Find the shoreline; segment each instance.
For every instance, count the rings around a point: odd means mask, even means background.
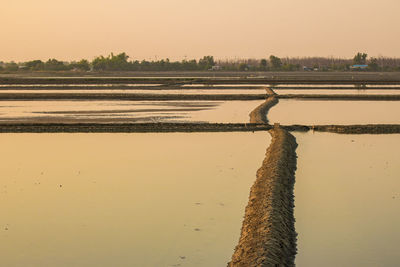
[[[234,101],[259,100],[271,98],[271,94],[205,94],[163,94],[129,93],[6,93],[0,92],[0,101],[14,101],[55,100],[80,100],[84,101],[105,100],[136,101],[170,100],[201,100]],[[396,95],[362,95],[358,94],[336,95],[332,94],[328,95],[314,94],[295,94],[281,95],[277,94],[272,96],[277,99],[310,100],[337,101],[337,100],[360,101],[400,101],[400,94]]]
[[[266,131],[270,130],[274,127],[265,123],[189,123],[185,122],[179,123],[168,122],[160,123],[136,123],[126,122],[106,123],[84,122],[56,123],[58,122],[39,122],[31,121],[17,122],[0,122],[0,133],[64,133],[105,133],[120,132],[124,133],[147,132],[151,133],[164,132],[238,132],[261,131]],[[400,124],[369,124],[367,125],[280,125],[281,128],[291,132],[306,132],[310,131],[321,132],[327,132],[339,134],[400,134]]]

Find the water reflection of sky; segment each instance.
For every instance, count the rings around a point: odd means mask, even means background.
[[[244,209],[248,200],[249,189],[255,179],[255,173],[260,166],[271,137],[265,132],[251,133],[201,133],[179,134],[2,134],[0,140],[2,162],[0,188],[0,234],[1,266],[177,266],[225,266],[230,259],[239,238]]]
[[[399,259],[398,246],[400,239],[400,232],[397,228],[400,224],[400,159],[398,155],[400,148],[399,135],[343,135],[323,133],[309,133],[305,134],[295,134],[299,145],[297,149],[298,161],[296,174],[295,197],[295,204],[296,230],[298,234],[298,254],[296,260],[297,266],[398,266]]]
[[[0,101],[0,121],[33,121],[70,122],[86,120],[100,120],[104,122],[218,122],[225,123],[234,122],[247,123],[249,120],[249,113],[256,107],[265,101],[263,100],[257,100],[253,101]],[[121,121],[122,116],[125,119]]]

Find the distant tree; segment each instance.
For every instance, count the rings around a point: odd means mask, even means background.
[[[260,64],[260,69],[262,70],[266,70],[267,68],[267,60],[265,59],[261,59]]]
[[[205,56],[201,59],[200,59],[198,64],[200,69],[205,70],[207,70],[211,68],[215,65],[214,57],[212,56]]]
[[[129,70],[132,64],[128,61],[129,56],[125,53],[121,53],[115,56],[112,52],[108,57],[105,57],[101,56],[96,58],[92,61],[92,65],[94,70],[101,70],[105,71],[107,70],[114,71],[125,70]]]
[[[271,69],[277,70],[281,68],[282,64],[282,62],[280,58],[273,55],[271,55],[269,59],[271,67],[273,68]]]
[[[3,71],[4,70],[3,66],[0,65],[0,71]]]
[[[369,62],[368,67],[369,69],[375,71],[379,70],[379,67],[377,58],[371,58]]]
[[[281,69],[285,71],[293,71],[300,70],[300,65],[298,64],[294,65],[296,64],[286,64],[282,65]]]
[[[4,69],[4,70],[9,71],[18,71],[19,69],[18,63],[17,65],[15,62],[9,62],[11,63],[6,63]]]
[[[88,60],[84,59],[80,60],[79,62],[75,62],[70,64],[72,68],[74,68],[84,71],[89,71],[90,69],[90,64]]]
[[[71,66],[68,66],[64,64],[64,62],[56,60],[57,59],[49,59],[48,61],[44,63],[44,69],[46,70],[55,71],[59,71],[70,70],[71,68]]]
[[[35,60],[31,61],[25,62],[25,66],[30,70],[38,71],[39,70],[43,70],[45,65],[45,63],[40,60]]]
[[[356,65],[364,65],[366,64],[366,60],[368,55],[366,53],[362,53],[358,52],[354,57],[353,59],[353,63]]]
[[[198,69],[198,65],[196,60],[192,59],[194,60],[184,60],[181,62],[182,68],[182,70],[196,70]]]
[[[241,71],[245,71],[249,70],[249,68],[248,64],[244,63],[240,63],[239,66],[239,70]]]

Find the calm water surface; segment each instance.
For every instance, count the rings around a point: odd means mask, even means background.
[[[400,221],[400,159],[399,154],[400,148],[399,135],[341,135],[321,133],[295,134],[299,145],[297,149],[298,162],[296,174],[295,197],[295,204],[296,230],[298,234],[298,253],[296,263],[298,267],[307,266],[399,266],[400,257],[399,253],[400,233],[399,229]]]
[[[55,122],[75,122],[79,121],[84,122],[94,121],[99,122],[209,122],[216,122],[227,123],[231,122],[246,123],[249,121],[249,113],[265,100],[253,100],[251,101],[0,101],[0,121],[15,121],[28,122],[32,121]]]
[[[396,95],[400,94],[400,90],[392,89],[386,89],[382,90],[376,89],[363,90],[351,89],[322,89],[314,90],[316,89],[311,90],[303,89],[274,89],[275,93],[280,95],[295,94],[322,94],[333,95],[338,94],[345,95],[349,94],[354,95]]]
[[[267,116],[270,122],[276,122],[287,125],[292,124],[317,125],[318,124],[336,124],[340,125],[359,124],[396,124],[400,123],[400,101],[325,101],[303,100],[291,100],[281,99],[278,104],[270,109]]]
[[[260,167],[270,140],[268,132],[253,133],[151,134],[0,134],[0,140],[2,165],[0,187],[0,266],[183,266],[226,266],[239,239],[241,224],[251,185],[254,181],[256,170]]]
[[[78,95],[82,93],[89,94],[87,93],[113,94],[111,93],[118,94],[175,94],[191,95],[195,94],[206,95],[236,94],[266,94],[266,90],[261,88],[256,89],[189,89],[170,89],[166,90],[156,89],[106,89],[98,90],[100,89],[77,90],[71,90],[73,89],[65,90],[56,90],[58,89],[46,90],[42,89],[40,90],[6,90],[0,91],[0,95],[3,93],[16,93],[14,94],[22,93],[26,94],[37,93],[43,94],[48,93],[69,94],[74,93]]]

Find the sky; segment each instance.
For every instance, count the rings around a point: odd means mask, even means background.
[[[173,60],[181,60],[185,58],[199,58],[205,55],[212,55],[219,59],[254,58],[267,58],[271,54],[281,57],[314,56],[353,57],[358,51],[365,52],[372,56],[400,57],[400,31],[398,13],[400,6],[399,0],[221,0],[45,0],[0,0],[0,61],[23,61],[37,59],[45,60],[52,58],[71,61],[85,58],[90,60],[99,55],[107,55],[112,52],[126,52],[133,60],[169,58]]]

